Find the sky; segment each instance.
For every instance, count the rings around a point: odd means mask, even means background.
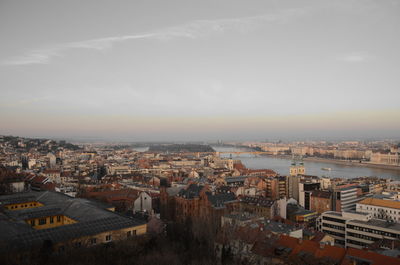
[[[304,0],[179,0],[133,0],[129,1],[79,0],[58,1],[48,0],[0,0],[0,134],[39,137],[149,141],[200,140],[320,139],[343,138],[351,139],[376,138],[400,138],[400,0]]]

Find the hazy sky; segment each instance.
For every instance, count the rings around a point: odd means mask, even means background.
[[[311,1],[191,0],[84,1],[0,0],[0,134],[51,137],[87,137],[132,140],[179,140],[297,138],[349,137],[400,137],[400,4],[399,0],[319,0]]]

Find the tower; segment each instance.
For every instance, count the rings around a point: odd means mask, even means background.
[[[305,175],[305,168],[304,163],[302,157],[296,159],[296,158],[293,154],[292,157],[292,162],[289,170],[290,176]],[[296,160],[300,160],[300,161],[297,165]]]

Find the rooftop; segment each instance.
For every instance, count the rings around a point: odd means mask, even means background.
[[[240,201],[245,203],[252,204],[259,206],[266,207],[272,207],[274,204],[276,202],[267,198],[261,197],[243,196],[241,198],[240,196]]]
[[[81,198],[73,198],[61,193],[45,191],[46,192],[36,192],[22,193],[4,196],[0,196],[0,202],[3,204],[13,202],[27,201],[27,199],[39,202],[45,206],[33,208],[17,210],[14,211],[3,208],[0,214],[0,241],[11,247],[28,247],[36,243],[40,244],[45,240],[50,240],[54,243],[63,241],[78,237],[97,234],[103,232],[140,225],[145,223],[135,219],[129,218],[107,210],[109,205]],[[44,217],[64,214],[78,223],[45,229],[37,230],[31,227],[25,220]]]
[[[223,193],[213,194],[210,192],[205,193],[207,194],[208,199],[212,205],[212,206],[217,208],[221,207],[225,207],[225,203],[230,202],[236,201],[236,197],[234,193],[233,192]]]
[[[387,200],[375,198],[367,198],[357,203],[362,204],[389,208],[399,209],[400,211],[400,201]]]
[[[183,189],[178,192],[178,195],[181,197],[188,199],[192,199],[198,197],[199,197],[201,191],[204,187],[203,185],[191,184],[185,189]]]
[[[311,191],[312,198],[313,197],[324,198],[328,198],[328,200],[331,196],[331,192],[327,191],[315,190],[316,191]]]
[[[389,229],[393,230],[400,231],[400,223],[396,223],[390,222],[384,220],[376,219],[372,219],[368,221],[356,220],[352,220],[348,222],[350,222],[358,224],[363,225],[373,226],[382,228]]]

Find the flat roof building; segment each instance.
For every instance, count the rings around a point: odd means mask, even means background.
[[[317,223],[317,229],[332,236],[335,240],[336,245],[361,249],[381,240],[394,240],[392,241],[400,240],[400,224],[372,218],[372,215],[368,213],[350,212],[336,212],[330,211],[322,214]]]
[[[367,198],[357,203],[356,210],[359,212],[369,213],[375,218],[381,219],[398,223],[400,223],[400,201],[396,201],[392,200],[377,198]]]

